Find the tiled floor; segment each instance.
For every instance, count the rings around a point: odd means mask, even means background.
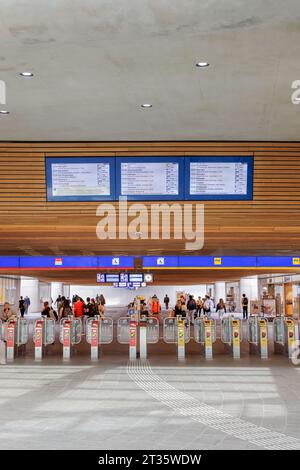
[[[56,344],[42,363],[34,363],[32,351],[28,350],[26,356],[17,358],[13,365],[0,366],[0,449],[213,449],[254,449],[262,447],[241,439],[203,423],[201,413],[196,419],[167,404],[159,395],[154,397],[142,388],[128,372],[128,357],[126,353],[104,354],[96,365],[90,362],[88,350],[82,346],[68,364],[62,363],[61,346]],[[150,356],[149,364],[160,389],[162,383],[181,393],[183,408],[187,402],[191,407],[206,406],[211,411],[217,410],[248,423],[300,439],[300,369],[290,364],[286,357],[274,356],[265,362],[256,357],[243,354],[241,360],[233,360],[229,355],[219,354],[211,361],[205,361],[201,355],[193,354],[183,363],[178,363],[175,354],[168,354]]]

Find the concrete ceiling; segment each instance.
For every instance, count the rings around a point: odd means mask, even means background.
[[[203,140],[299,140],[300,106],[291,103],[291,83],[300,77],[300,0],[168,0],[25,0],[1,0],[0,25],[0,79],[6,81],[9,116],[0,117],[0,140],[48,141],[53,140]],[[207,59],[211,66],[205,69],[195,68],[195,62]],[[33,79],[23,79],[18,72],[32,70],[35,75]],[[151,102],[154,108],[148,110],[140,109],[140,103]]]

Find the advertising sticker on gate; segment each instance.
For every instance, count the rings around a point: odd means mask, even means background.
[[[14,322],[9,322],[7,330],[7,348],[13,348],[14,346],[14,337],[15,327],[16,323],[13,321]]]
[[[92,331],[91,346],[94,347],[98,347],[98,323],[97,321],[93,321],[92,324]]]
[[[42,347],[42,330],[43,326],[42,322],[38,322],[36,323],[35,334],[35,347],[38,348]]]
[[[136,345],[136,323],[135,321],[131,321],[130,324],[130,345],[131,347],[135,347]]]
[[[69,321],[65,321],[64,324],[64,329],[63,342],[63,346],[65,347],[69,347],[70,345],[70,341],[71,323]]]
[[[184,328],[184,320],[178,320],[178,346],[180,347],[185,346]]]
[[[267,325],[265,320],[260,320],[260,340],[261,348],[267,348],[268,342],[267,329]]]
[[[205,343],[207,347],[212,347],[212,339],[211,324],[210,320],[205,320]]]
[[[235,346],[239,347],[240,343],[240,336],[239,325],[239,321],[237,320],[232,320],[233,338],[233,344],[234,348]]]

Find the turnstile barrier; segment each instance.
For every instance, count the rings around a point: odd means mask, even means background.
[[[91,360],[98,360],[99,352],[99,345],[104,344],[110,344],[113,340],[113,320],[110,318],[106,318],[102,317],[98,316],[88,318],[86,322],[86,340],[91,346]]]
[[[40,361],[38,360],[42,360],[43,350],[46,346],[55,343],[55,320],[44,316],[41,317],[34,322],[33,337],[33,341],[35,345],[35,360]]]
[[[178,316],[176,317],[169,317],[164,319],[163,324],[163,338],[166,343],[170,343],[177,344],[177,355],[179,360],[185,359],[185,344],[190,341],[190,323],[189,319],[185,317]]]
[[[175,345],[178,341],[178,319],[181,319],[183,321],[185,328],[185,334],[184,339],[187,344],[190,340],[190,323],[188,319],[187,318],[175,317],[168,317],[163,320],[163,336],[164,342],[169,343],[175,343]]]
[[[256,316],[252,316],[254,317],[250,317],[247,323],[248,329],[248,337],[249,347],[250,353],[258,352],[263,359],[268,357],[268,331],[267,320],[264,318]]]
[[[7,359],[9,362],[14,360],[15,353],[18,349],[19,346],[24,346],[28,343],[29,332],[27,319],[20,317],[16,319],[12,319],[2,323],[2,339],[6,341]]]
[[[292,358],[293,353],[296,347],[297,339],[296,341],[295,327],[295,323],[293,319],[288,317],[281,316],[274,318],[273,325],[274,352],[277,353],[282,353],[288,355],[289,358]]]
[[[105,344],[110,344],[113,340],[113,318],[109,318],[89,317],[86,322],[86,340],[90,345],[92,342],[92,332],[93,322],[97,321],[98,331],[98,345]]]
[[[146,359],[147,355],[147,344],[156,344],[159,340],[159,322],[157,318],[153,317],[141,316],[140,321],[136,321],[132,316],[129,317],[122,317],[118,319],[117,328],[117,341],[121,344],[129,344],[129,349],[130,359],[135,359],[137,355],[138,335],[139,337],[139,351],[141,359]]]
[[[71,355],[71,347],[81,342],[82,334],[82,323],[80,318],[67,317],[60,320],[59,331],[59,340],[63,345],[63,360],[69,360]]]
[[[238,359],[240,358],[240,344],[242,340],[242,332],[240,320],[233,317],[223,317],[221,320],[221,341],[226,345],[231,348],[233,358]]]
[[[206,359],[212,359],[212,345],[216,340],[216,320],[210,319],[203,317],[199,317],[195,319],[194,326],[194,338],[197,343],[204,345],[205,355]]]

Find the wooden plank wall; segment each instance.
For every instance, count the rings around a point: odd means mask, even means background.
[[[254,201],[205,201],[205,246],[201,254],[226,254],[295,253],[300,251],[300,143],[204,142],[66,143],[11,143],[1,142],[0,147],[0,254],[65,254],[106,253],[110,252],[143,254],[148,253],[171,253],[182,252],[184,246],[181,241],[161,241],[152,242],[143,240],[124,242],[100,242],[95,235],[95,228],[98,220],[96,216],[97,202],[66,203],[46,202],[45,170],[45,156],[61,157],[70,156],[187,155],[254,155]]]

